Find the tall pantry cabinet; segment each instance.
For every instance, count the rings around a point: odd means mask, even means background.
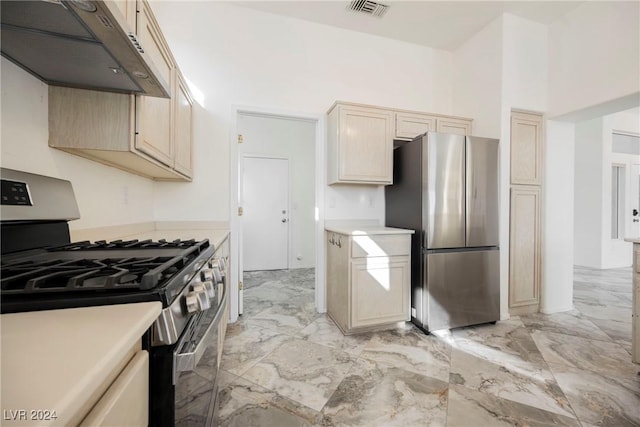
[[[510,197],[509,293],[509,311],[512,316],[538,312],[540,307],[540,292],[542,268],[541,245],[541,211],[543,144],[543,118],[541,114],[513,111],[511,116]]]

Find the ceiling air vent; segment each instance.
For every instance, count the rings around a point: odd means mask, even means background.
[[[378,17],[382,17],[386,12],[389,6],[369,0],[354,0],[350,2],[348,8],[349,10],[366,14]]]

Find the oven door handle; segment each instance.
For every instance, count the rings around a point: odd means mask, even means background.
[[[175,384],[178,372],[191,371],[195,369],[206,349],[210,343],[209,337],[212,329],[218,327],[221,318],[225,309],[227,298],[226,285],[224,281],[219,283],[223,286],[223,295],[220,303],[218,306],[217,311],[212,321],[208,327],[205,333],[192,352],[178,353],[177,351],[174,355],[174,362],[173,383]]]

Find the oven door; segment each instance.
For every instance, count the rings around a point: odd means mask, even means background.
[[[223,286],[223,296],[216,307],[200,313],[192,318],[187,329],[175,347],[173,358],[174,366],[173,377],[175,393],[175,426],[216,426],[217,412],[218,342],[219,324],[226,305],[226,292],[224,282],[219,282],[218,286]]]

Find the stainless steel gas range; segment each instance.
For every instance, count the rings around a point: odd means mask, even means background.
[[[218,325],[226,309],[226,272],[228,251],[215,247],[207,240],[134,240],[70,242],[68,221],[79,218],[79,213],[71,184],[67,181],[1,168],[2,185],[1,234],[2,257],[0,264],[0,313],[8,313],[154,301],[161,301],[163,309],[161,314],[144,336],[142,345],[150,354],[149,417],[151,426],[187,425],[192,426],[215,425],[216,409],[218,357]]]

